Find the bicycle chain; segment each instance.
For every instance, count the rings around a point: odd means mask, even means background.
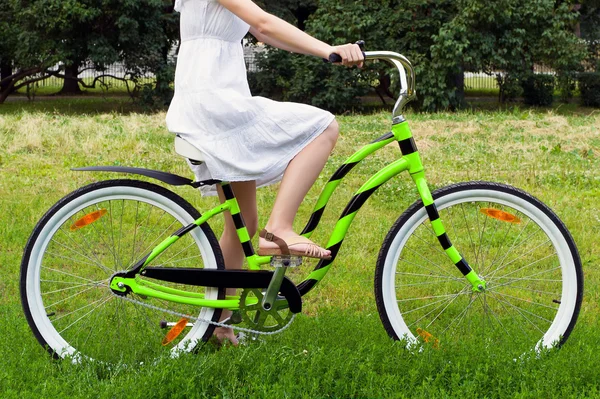
[[[255,330],[250,329],[241,327],[234,327],[233,325],[213,321],[173,311],[149,304],[123,296],[119,295],[112,293],[121,299],[155,310],[162,311],[176,316],[193,320],[197,322],[207,323],[219,327],[234,328],[238,331],[252,334],[269,335],[274,335],[284,331],[291,325],[295,318],[296,314],[293,314],[289,322],[285,326],[280,329],[276,331],[270,332]]]

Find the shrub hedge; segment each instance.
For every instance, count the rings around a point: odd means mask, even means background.
[[[555,79],[553,75],[543,74],[531,74],[521,81],[521,86],[523,90],[523,99],[525,104],[537,106],[548,106],[552,104],[555,85]]]
[[[600,72],[591,72],[587,73],[579,73],[577,81],[578,79],[579,88],[583,105],[588,106],[596,107],[600,107]]]

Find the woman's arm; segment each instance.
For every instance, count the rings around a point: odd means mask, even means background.
[[[312,55],[327,59],[331,53],[338,53],[342,58],[342,64],[347,65],[361,65],[363,60],[362,53],[357,45],[331,46],[321,41],[316,39],[281,19],[264,11],[251,0],[218,0],[220,4],[236,15],[250,25],[250,31],[257,39],[266,43],[285,50],[305,54]]]
[[[301,53],[298,49],[291,46],[287,46],[284,44],[270,37],[260,33],[259,31],[252,27],[251,26],[249,32],[259,41],[277,48],[291,52]]]

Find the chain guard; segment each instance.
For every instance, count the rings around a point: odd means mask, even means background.
[[[289,309],[288,302],[284,297],[280,296],[275,300],[271,309],[265,310],[262,306],[262,302],[264,293],[261,289],[247,288],[242,291],[240,298],[240,312],[244,321],[251,329],[262,332],[270,332],[279,331],[290,323],[294,315]]]

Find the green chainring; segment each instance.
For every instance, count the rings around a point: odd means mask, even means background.
[[[240,297],[240,311],[243,320],[251,329],[263,332],[273,332],[281,329],[288,325],[294,315],[289,309],[287,300],[280,296],[275,301],[271,309],[265,310],[262,306],[262,302],[264,295],[260,289],[252,288],[248,289],[244,289]]]

